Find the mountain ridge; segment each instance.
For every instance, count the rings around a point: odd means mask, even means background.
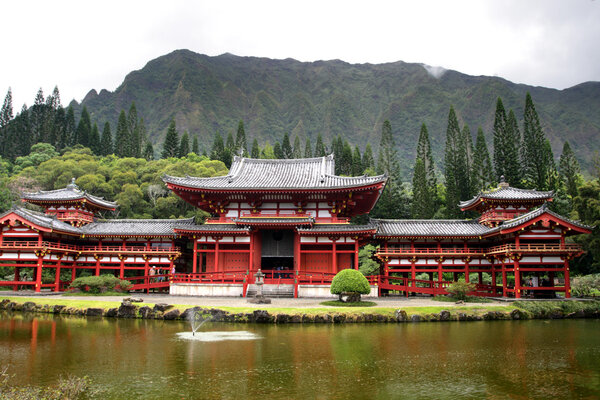
[[[594,151],[600,150],[600,82],[586,82],[561,90],[510,82],[502,77],[472,76],[447,68],[437,79],[427,69],[426,64],[398,61],[380,64],[353,64],[340,60],[302,62],[289,58],[278,60],[263,57],[239,56],[228,53],[213,57],[181,49],[149,61],[143,68],[129,72],[114,92],[90,90],[81,103],[72,103],[77,112],[84,104],[98,123],[109,121],[114,132],[119,112],[135,101],[139,115],[143,117],[152,143],[161,145],[169,122],[175,117],[179,132],[187,131],[198,136],[202,147],[209,149],[215,132],[235,132],[239,119],[244,121],[248,144],[256,137],[261,145],[266,141],[280,140],[284,132],[310,138],[313,145],[319,131],[328,144],[337,133],[363,149],[368,141],[377,151],[381,125],[386,118],[391,121],[405,172],[412,166],[420,125],[426,122],[431,138],[433,151],[439,164],[443,150],[448,111],[452,103],[462,123],[468,123],[474,136],[479,124],[483,127],[490,148],[496,98],[501,97],[507,110],[512,107],[521,123],[526,91],[531,93],[547,136],[551,142],[556,158],[561,154],[563,140],[569,140],[584,168],[590,168]]]

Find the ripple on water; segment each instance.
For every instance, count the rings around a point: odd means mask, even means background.
[[[177,337],[182,340],[188,340],[204,342],[231,341],[239,341],[256,340],[262,337],[252,332],[244,331],[209,331],[207,332],[195,332],[195,335],[191,332],[181,332],[177,333]]]

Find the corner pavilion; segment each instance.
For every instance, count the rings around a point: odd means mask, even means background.
[[[235,157],[228,176],[204,178],[164,176],[164,182],[176,195],[213,216],[202,225],[192,219],[149,220],[100,219],[102,212],[115,210],[117,204],[83,192],[73,182],[64,189],[23,194],[23,201],[44,208],[44,213],[16,206],[0,216],[0,266],[13,268],[14,274],[0,282],[0,286],[61,291],[84,269],[93,274],[110,273],[132,281],[134,290],[167,289],[174,295],[249,296],[255,291],[254,275],[260,268],[265,275],[265,294],[294,297],[328,297],[330,280],[341,269],[358,267],[358,248],[371,241],[379,245],[375,257],[381,265],[380,274],[369,277],[373,296],[393,293],[442,295],[453,279],[477,277],[475,295],[490,296],[554,295],[557,291],[570,298],[569,260],[582,254],[582,248],[567,241],[571,235],[589,233],[591,228],[563,217],[547,209],[554,193],[513,188],[503,182],[499,187],[460,204],[462,210],[479,212],[478,220],[396,220],[372,219],[365,225],[350,224],[350,217],[370,213],[387,183],[387,176],[342,177],[334,174],[334,155],[304,159],[268,160]],[[149,270],[153,265],[168,279],[149,278]],[[61,270],[69,269],[71,279],[61,279]],[[482,281],[484,271],[491,276],[491,283]],[[174,266],[175,275],[168,274]]]

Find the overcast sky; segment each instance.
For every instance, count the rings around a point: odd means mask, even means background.
[[[42,87],[46,96],[58,84],[64,105],[74,98],[79,102],[91,88],[115,90],[128,72],[142,68],[149,60],[181,48],[209,55],[217,55],[227,52],[238,55],[296,59],[302,61],[339,59],[352,63],[415,62],[452,69],[473,75],[496,75],[516,82],[562,89],[586,81],[600,81],[600,0],[413,1],[327,1],[323,0],[281,1],[147,1],[41,1],[12,0],[3,4],[0,19],[2,57],[0,61],[0,95],[3,99],[8,88],[12,87],[15,114],[24,102],[31,106],[38,88]]]

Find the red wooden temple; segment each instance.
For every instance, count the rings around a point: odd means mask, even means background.
[[[228,176],[204,178],[164,176],[165,184],[184,200],[212,215],[204,224],[196,224],[193,219],[153,220],[101,219],[102,213],[115,210],[117,204],[83,192],[73,182],[64,189],[23,194],[23,201],[44,208],[44,213],[17,206],[0,216],[0,267],[8,267],[11,273],[1,277],[0,286],[60,291],[82,273],[95,275],[110,273],[131,280],[137,290],[164,289],[175,295],[249,296],[254,292],[254,275],[259,269],[266,273],[264,294],[300,297],[328,297],[331,279],[341,269],[358,267],[358,248],[369,241],[379,245],[375,257],[381,264],[380,274],[369,277],[373,296],[392,294],[445,294],[447,285],[460,278],[474,281],[477,295],[496,296],[553,295],[558,292],[570,297],[569,260],[583,253],[582,248],[567,241],[571,235],[591,232],[589,227],[563,217],[547,209],[554,193],[513,188],[503,182],[499,187],[460,204],[462,210],[479,212],[478,220],[391,220],[371,219],[367,225],[351,225],[350,217],[369,213],[385,186],[387,176],[342,177],[334,174],[334,157],[284,160],[267,160],[235,157]],[[150,279],[149,272],[153,265],[160,274]],[[175,266],[175,275],[168,274]]]

